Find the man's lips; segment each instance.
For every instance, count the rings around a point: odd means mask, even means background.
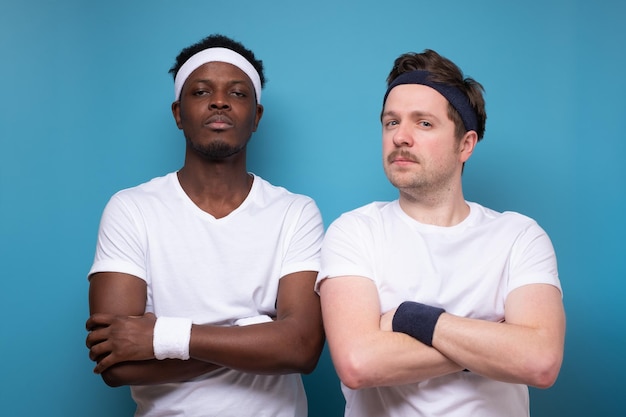
[[[228,117],[224,115],[218,114],[219,115],[214,115],[210,117],[206,120],[204,124],[208,127],[212,129],[225,129],[229,128],[233,126],[232,120]]]

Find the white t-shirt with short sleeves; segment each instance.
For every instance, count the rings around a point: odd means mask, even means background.
[[[109,201],[102,216],[95,259],[89,274],[106,271],[128,273],[146,281],[148,289],[147,311],[163,316],[191,318],[194,323],[232,326],[239,319],[264,315],[275,317],[279,278],[294,272],[319,270],[319,252],[324,230],[320,213],[314,201],[308,197],[295,194],[255,176],[251,190],[245,201],[226,217],[217,219],[197,207],[184,192],[174,172],[138,186],[118,192]],[[307,403],[300,375],[257,375],[226,369],[220,369],[185,383],[130,387],[138,406],[136,416],[263,416],[299,417],[307,415]],[[277,342],[276,348],[279,355],[281,347]]]
[[[454,315],[497,322],[503,320],[506,297],[511,291],[523,285],[540,283],[553,285],[560,289],[555,253],[549,237],[534,220],[514,212],[499,213],[469,201],[470,214],[464,221],[452,227],[443,227],[419,223],[407,215],[396,200],[392,202],[376,202],[344,214],[329,226],[322,248],[322,265],[316,285],[317,290],[322,280],[345,276],[362,276],[372,280],[378,289],[381,305],[381,314],[408,300],[439,307]],[[352,390],[342,386],[346,402],[346,417],[386,416],[393,417],[418,416],[447,416],[515,417],[529,416],[528,389],[523,385],[499,382],[468,372],[458,373],[402,386]]]

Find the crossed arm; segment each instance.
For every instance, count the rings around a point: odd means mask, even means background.
[[[380,304],[375,284],[366,277],[348,276],[323,280],[320,289],[323,317],[331,355],[339,376],[343,383],[351,389],[412,383],[467,369],[491,379],[548,388],[556,380],[562,360],[565,328],[565,320],[560,291],[551,285],[541,284],[526,285],[513,291],[506,300],[505,323],[496,323],[460,317],[445,313],[440,316],[433,337],[433,347],[429,347],[405,334],[390,331],[394,309],[380,317]]]
[[[226,327],[194,324],[191,331],[190,360],[155,360],[152,342],[156,316],[144,313],[146,303],[147,289],[144,281],[131,275],[110,272],[94,274],[91,278],[89,297],[91,315],[87,322],[87,346],[90,350],[90,358],[97,363],[94,372],[100,374],[108,385],[145,385],[185,381],[221,367],[225,367],[253,373],[270,374],[292,373],[296,372],[307,373],[312,371],[316,365],[324,343],[324,337],[318,296],[312,290],[316,275],[314,271],[302,271],[282,277],[279,284],[277,303],[277,317],[271,322],[241,327]],[[280,343],[280,350],[276,349],[278,339]]]

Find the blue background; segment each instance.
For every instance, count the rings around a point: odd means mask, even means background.
[[[450,58],[485,86],[489,119],[486,134],[463,174],[466,197],[498,210],[516,210],[535,218],[549,233],[557,251],[568,319],[565,359],[559,379],[551,390],[530,390],[533,416],[616,416],[623,409],[626,335],[624,235],[626,231],[625,105],[626,3],[615,1],[439,1],[396,0],[392,2],[320,0],[299,3],[294,1],[85,1],[3,0],[0,6],[0,277],[0,413],[5,416],[130,416],[134,409],[127,388],[110,389],[93,373],[84,343],[84,322],[88,315],[86,274],[93,258],[98,221],[105,203],[114,192],[180,168],[185,143],[170,114],[174,85],[167,71],[180,49],[216,31],[240,40],[265,62],[268,81],[264,94],[265,115],[250,145],[250,169],[272,182],[316,198],[327,225],[341,213],[371,201],[396,199],[396,192],[388,183],[381,168],[379,114],[386,76],[396,55],[431,48]],[[312,416],[342,416],[343,400],[326,350],[315,373],[305,377]]]

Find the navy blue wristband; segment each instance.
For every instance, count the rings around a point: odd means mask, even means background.
[[[432,346],[432,342],[435,326],[441,314],[445,312],[444,309],[415,302],[407,301],[401,304],[397,309],[392,320],[392,329],[396,332],[401,332],[413,337],[428,346]]]

